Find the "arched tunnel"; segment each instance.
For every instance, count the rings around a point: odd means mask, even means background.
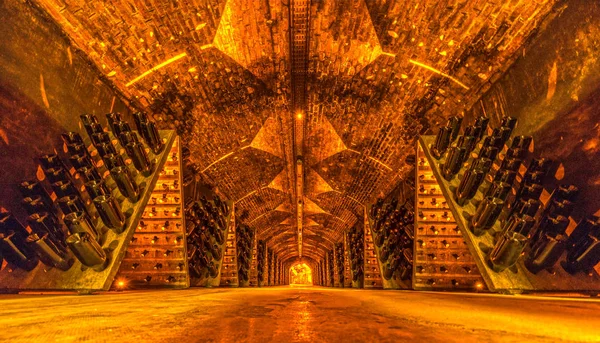
[[[0,342],[73,342],[356,341],[599,341],[600,231],[600,2],[587,0],[164,0],[1,0],[0,15]]]

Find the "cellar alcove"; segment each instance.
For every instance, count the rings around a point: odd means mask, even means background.
[[[340,310],[379,290],[437,291],[456,297],[507,294],[596,297],[600,288],[600,2],[584,0],[503,1],[455,0],[300,0],[278,1],[232,0],[109,1],[3,0],[0,6],[0,293],[107,293],[107,297],[152,292],[176,302],[178,292],[213,292],[223,297],[265,294],[302,301],[283,304],[300,314],[298,322],[315,320],[306,309],[322,291],[340,299]],[[406,301],[392,291],[368,299]],[[0,340],[19,341],[17,333],[0,333]],[[405,306],[418,308],[429,299],[424,296]],[[308,328],[293,337],[307,340]],[[503,300],[489,300],[499,312]],[[540,337],[565,338],[541,331]],[[255,303],[253,310],[276,301]],[[588,319],[598,314],[590,309]]]

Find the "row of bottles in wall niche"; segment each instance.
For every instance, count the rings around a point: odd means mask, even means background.
[[[330,249],[327,253],[328,260],[327,267],[327,271],[326,271],[329,282],[326,286],[334,286],[334,274],[335,270],[334,263],[334,251]]]
[[[250,279],[250,273],[252,258],[252,252],[254,241],[255,235],[255,231],[247,225],[239,223],[237,226],[236,231],[238,268],[238,276],[240,283],[244,282],[248,282]]]
[[[453,196],[458,206],[464,206],[473,200],[478,191],[483,192],[483,199],[478,203],[468,225],[475,236],[493,234],[495,244],[489,253],[487,263],[497,272],[513,267],[522,255],[527,269],[534,274],[553,268],[565,251],[569,251],[562,265],[569,273],[588,272],[600,261],[598,218],[592,217],[582,219],[570,236],[566,233],[579,191],[575,185],[562,185],[555,188],[545,203],[540,198],[543,188],[557,165],[551,159],[531,157],[530,148],[534,140],[528,136],[516,136],[510,139],[518,120],[507,116],[502,119],[499,127],[493,129],[490,135],[483,135],[488,129],[488,118],[478,117],[473,124],[465,128],[463,135],[458,135],[461,119],[454,117],[438,132],[432,152],[439,160],[446,152],[446,160],[440,167],[444,178],[450,182],[457,176],[472,153],[476,154],[462,175]],[[501,224],[501,231],[491,230],[498,220]],[[481,149],[475,149],[480,142]],[[490,178],[484,183],[487,174]]]
[[[412,275],[413,255],[414,227],[414,215],[413,211],[407,208],[406,204],[399,204],[398,199],[394,198],[386,204],[383,199],[378,199],[375,204],[371,207],[369,214],[372,220],[373,224],[371,228],[374,234],[374,242],[379,251],[379,259],[382,264],[382,276],[387,280],[393,279],[410,280]]]
[[[186,203],[186,216],[188,259],[188,263],[191,277],[196,278],[217,277],[220,270],[219,261],[221,260],[223,251],[222,247],[226,240],[228,225],[227,218],[230,212],[229,205],[216,194],[212,194],[212,201],[208,200],[205,196],[201,196],[199,200],[195,201],[190,201]]]
[[[337,279],[339,283],[338,287],[344,287],[345,283],[345,257],[344,244],[340,242],[335,244],[334,255],[335,253],[335,267],[337,270]]]
[[[81,121],[92,142],[92,148],[88,147],[79,133],[69,132],[61,134],[67,159],[59,156],[56,152],[39,156],[38,179],[23,181],[18,187],[23,197],[22,205],[29,215],[26,228],[9,212],[0,214],[0,249],[5,259],[14,267],[31,270],[41,261],[47,266],[65,271],[70,269],[74,262],[73,255],[85,266],[97,271],[105,269],[110,259],[107,249],[102,248],[109,230],[118,235],[124,231],[130,213],[122,209],[138,201],[142,186],[136,180],[137,174],[148,175],[153,171],[154,163],[137,135],[118,113],[106,114],[113,136],[102,126],[95,115],[81,115]],[[136,125],[144,140],[154,154],[160,153],[163,144],[153,123],[143,113],[136,113]],[[134,168],[126,162],[131,161]]]
[[[265,271],[267,268],[267,251],[265,242],[261,240],[259,240],[257,244],[257,276],[259,284],[260,285],[264,284],[265,278]]]
[[[350,263],[352,278],[352,282],[358,282],[362,285],[364,278],[364,231],[361,223],[358,223],[350,229],[348,233],[348,246],[350,254]]]

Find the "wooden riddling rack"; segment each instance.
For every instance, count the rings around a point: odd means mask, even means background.
[[[334,271],[333,286],[339,288],[343,287],[343,285],[340,281],[339,272],[339,267],[338,262],[339,258],[338,257],[338,253],[339,249],[337,248],[335,242],[332,246],[333,251],[333,255]]]
[[[489,290],[494,292],[509,293],[536,292],[576,292],[597,294],[600,290],[600,278],[597,272],[593,271],[589,274],[579,273],[572,275],[563,270],[559,263],[565,260],[566,252],[550,271],[544,270],[536,274],[531,273],[524,267],[522,257],[518,262],[515,268],[505,270],[501,272],[496,272],[491,269],[486,261],[487,255],[486,251],[494,246],[494,235],[501,230],[501,224],[502,220],[498,220],[494,226],[485,234],[479,237],[475,236],[468,228],[470,219],[476,210],[476,206],[483,198],[482,190],[486,190],[492,178],[488,175],[485,182],[479,189],[475,197],[467,204],[461,207],[454,200],[453,193],[461,180],[464,169],[450,182],[446,181],[442,176],[439,166],[445,162],[445,155],[439,160],[434,160],[429,149],[435,140],[435,136],[423,136],[419,138],[418,147],[429,165],[438,183],[440,189],[457,223],[470,251]],[[544,190],[540,199],[543,205],[548,201],[550,194]],[[467,162],[468,165],[477,154],[482,144],[479,143]],[[568,235],[576,225],[574,218],[570,218],[570,224],[567,230]],[[519,172],[518,179],[523,176],[526,168],[522,167]],[[498,160],[492,168],[496,171],[499,167]],[[499,156],[499,161],[503,156],[502,152]]]
[[[351,264],[350,250],[350,246],[348,237],[348,233],[347,232],[344,236],[344,288],[352,288],[354,287],[354,283],[352,279]]]
[[[220,286],[232,287],[236,287],[239,285],[238,280],[237,250],[236,241],[235,206],[231,203],[230,211],[231,221],[227,232],[227,236],[225,244],[225,249],[221,265],[220,278]]]
[[[423,147],[418,143],[417,154],[415,202],[415,227],[413,277],[412,285],[415,290],[433,290],[437,289],[452,290],[478,290],[483,288],[483,280],[476,263],[463,236],[464,228],[458,225],[445,197],[431,168],[431,161],[427,159]]]
[[[140,195],[138,201],[133,203],[119,194],[114,183],[106,177],[109,173],[100,159],[97,163],[97,167],[106,180],[126,217],[125,230],[119,234],[106,229],[100,219],[95,220],[95,226],[100,231],[105,231],[102,247],[107,253],[109,260],[107,267],[99,272],[84,266],[75,257],[75,262],[71,268],[65,271],[49,267],[41,263],[29,272],[18,268],[14,269],[7,267],[0,271],[0,290],[9,292],[49,290],[71,290],[83,293],[109,290],[114,280],[139,221],[150,198],[153,190],[159,178],[159,172],[167,161],[170,147],[174,144],[177,136],[173,130],[162,130],[158,132],[166,147],[158,154],[148,153],[149,158],[155,165],[152,174],[146,177],[134,170],[132,164],[128,166],[135,176],[135,181],[140,187]],[[93,147],[89,138],[86,134],[84,140],[92,156],[97,159],[97,152]],[[122,156],[125,150],[120,145],[117,139],[109,132],[113,143]],[[91,199],[85,199],[89,206]],[[55,194],[51,194],[54,200],[56,198]]]
[[[248,286],[257,286],[258,284],[257,261],[257,245],[258,239],[256,234],[254,234],[253,239],[251,251],[251,261],[250,266],[249,277]]]
[[[388,280],[384,280],[382,276],[380,263],[374,242],[374,238],[372,232],[367,208],[365,208],[364,219],[364,288],[393,288],[391,287],[385,287],[386,283],[389,283]]]
[[[371,207],[369,204],[365,209],[365,241],[369,241],[372,246],[373,252],[372,258],[370,253],[368,258],[372,261],[371,266],[375,264],[378,271],[381,284],[379,288],[388,289],[411,289],[410,281],[405,281],[398,278],[394,275],[390,280],[386,280],[383,276],[382,271],[384,266],[379,257],[382,250],[374,244],[375,237],[375,233],[370,229],[374,224],[369,214],[371,211]],[[365,249],[365,271],[367,264],[367,249]],[[366,281],[365,283],[365,289],[366,287]]]
[[[175,288],[186,288],[190,286],[189,272],[187,260],[185,214],[184,216],[183,205],[181,157],[181,145],[178,137],[167,151],[167,161],[159,171],[158,181],[152,191],[150,199],[143,212],[141,219],[136,227],[115,282],[124,284],[124,286],[115,285],[119,287],[134,288],[156,287]]]
[[[221,281],[224,261],[227,261],[228,267],[231,263],[231,260],[225,258],[228,247],[231,231],[233,229],[233,239],[235,243],[235,227],[234,205],[232,201],[222,200],[228,205],[229,211],[229,215],[224,219],[228,228],[225,230],[226,238],[222,245],[215,241],[211,243],[215,244],[219,247],[221,254],[221,258],[212,262],[218,265],[218,274],[214,277],[212,277],[208,274],[203,277],[197,278],[191,277],[190,285],[196,287],[216,287],[221,286]],[[213,200],[207,200],[215,207],[217,207]],[[237,269],[237,264],[234,259],[233,261]],[[235,279],[237,279],[237,270],[236,268]]]

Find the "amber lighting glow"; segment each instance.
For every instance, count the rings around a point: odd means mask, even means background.
[[[182,58],[187,56],[187,53],[184,52],[169,59],[153,67],[140,75],[126,84],[126,88],[132,85],[155,71],[160,69]]]
[[[312,271],[310,267],[305,263],[298,263],[290,268],[290,285],[300,285],[304,286],[313,284]]]
[[[470,88],[455,78],[447,74],[442,72],[439,70],[422,63],[411,59],[410,58],[409,62],[420,67],[424,68],[437,74],[447,78],[464,88],[464,89],[469,90]]]

